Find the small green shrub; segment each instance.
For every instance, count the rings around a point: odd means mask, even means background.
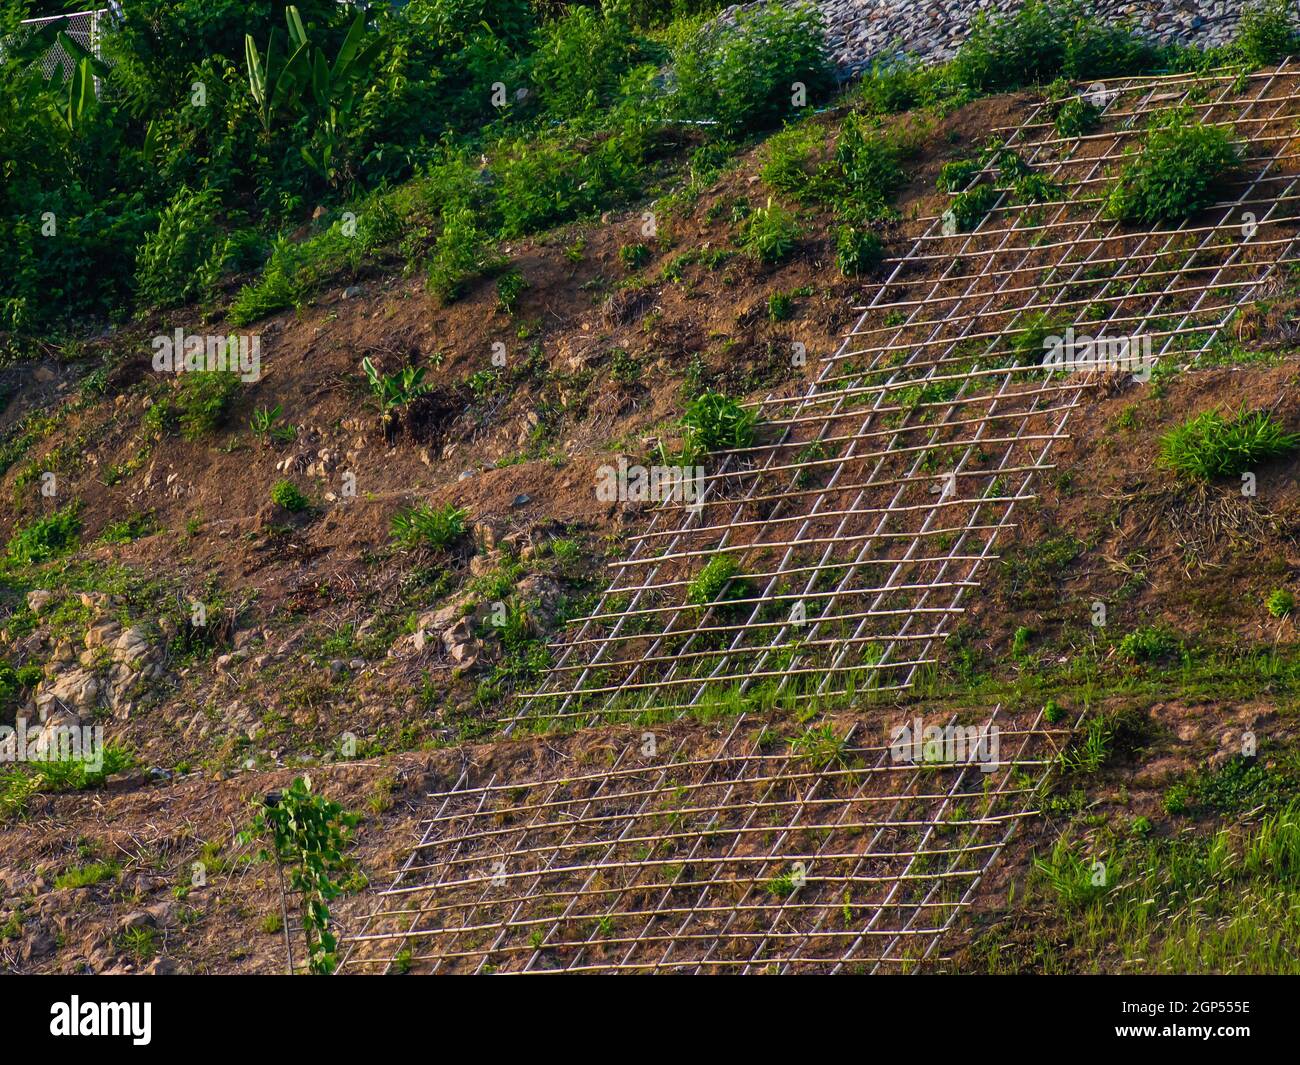
[[[1125,164],[1106,198],[1105,209],[1107,217],[1122,222],[1149,225],[1180,221],[1213,202],[1226,177],[1240,165],[1241,154],[1228,131],[1218,126],[1202,124],[1194,119],[1190,109],[1181,108],[1153,117],[1135,158]]]
[[[787,898],[793,895],[798,888],[798,882],[794,873],[787,871],[777,875],[766,882],[764,888],[768,894],[778,899]]]
[[[273,255],[261,278],[241,288],[231,305],[229,313],[230,320],[235,324],[241,326],[252,323],[278,311],[295,306],[303,295],[303,287],[299,285],[288,270],[278,263]]]
[[[26,692],[37,685],[43,678],[43,669],[33,664],[15,668],[5,661],[0,660],[0,714],[2,714]]]
[[[763,146],[764,160],[759,173],[764,184],[773,191],[802,199],[812,189],[814,182],[814,165],[816,157],[825,147],[826,128],[814,123],[798,122],[770,137]]]
[[[308,499],[297,487],[294,483],[288,480],[279,480],[272,488],[270,496],[273,503],[292,513],[302,512],[310,505]]]
[[[1013,200],[1018,205],[1052,202],[1061,200],[1065,194],[1062,186],[1040,173],[1031,173],[1018,178],[1012,185]]]
[[[1287,589],[1275,589],[1266,597],[1265,604],[1269,614],[1276,618],[1287,617],[1295,612],[1295,595]]]
[[[188,299],[211,296],[231,254],[230,242],[217,223],[223,213],[220,198],[213,190],[192,191],[183,185],[160,213],[158,229],[146,238],[136,256],[136,283],[138,295],[144,302],[161,307],[185,303]]]
[[[858,88],[858,94],[867,112],[879,115],[895,114],[926,104],[939,104],[956,89],[945,69],[921,63],[914,58],[892,58],[885,61],[875,61],[869,71],[864,73]]]
[[[507,237],[515,237],[551,227],[580,214],[590,202],[590,186],[585,187],[583,178],[588,159],[571,144],[558,141],[522,142],[501,146],[492,168],[500,183],[497,201],[502,220],[502,233]]]
[[[518,270],[512,269],[505,272],[499,276],[496,283],[498,299],[498,306],[507,313],[513,314],[515,306],[527,286],[527,282]]]
[[[541,28],[532,62],[531,81],[537,87],[544,110],[558,118],[567,118],[588,113],[608,104],[614,97],[621,78],[632,60],[634,49],[628,25],[618,14],[618,5],[611,5],[603,14],[577,5]]]
[[[991,17],[982,12],[973,18],[968,36],[952,62],[952,76],[970,90],[981,94],[1007,90],[1033,84],[1048,84],[1060,76],[1073,81],[1133,74],[1153,69],[1161,59],[1161,49],[1122,26],[1103,21],[1073,2],[1047,3],[1031,0],[1011,14]]]
[[[791,256],[801,233],[800,227],[793,214],[779,204],[773,202],[769,199],[767,205],[752,212],[743,224],[739,242],[744,249],[762,264],[769,265],[779,264]]]
[[[191,371],[180,374],[174,401],[174,409],[182,435],[188,439],[198,439],[216,430],[224,422],[240,383],[239,375],[228,371]]]
[[[610,367],[611,376],[616,383],[626,386],[634,385],[640,380],[642,372],[642,366],[639,360],[620,347],[612,350]]]
[[[313,290],[329,279],[352,267],[358,250],[358,239],[345,236],[340,226],[336,224],[304,241],[296,242],[284,237],[276,239],[259,278],[241,288],[231,305],[228,318],[237,326],[247,325],[277,311],[296,307]]]
[[[445,549],[465,534],[468,511],[449,503],[439,509],[423,504],[398,511],[391,520],[391,533],[395,541],[407,549],[426,545],[436,549]]]
[[[1239,22],[1234,46],[1246,63],[1255,67],[1274,64],[1300,51],[1300,34],[1293,16],[1294,4],[1284,0],[1264,0],[1246,7]]]
[[[936,183],[937,191],[954,194],[964,191],[975,177],[984,168],[980,159],[958,159],[942,164]]]
[[[1152,626],[1137,629],[1127,634],[1121,639],[1118,650],[1122,657],[1135,662],[1152,662],[1171,657],[1178,652],[1180,644],[1176,636],[1164,628]]]
[[[1193,800],[1190,785],[1180,782],[1170,786],[1166,791],[1162,799],[1162,806],[1166,813],[1176,815],[1187,813],[1193,807]]]
[[[1093,131],[1100,124],[1101,110],[1082,96],[1072,95],[1053,105],[1053,126],[1057,135],[1062,138],[1080,137]]]
[[[1036,366],[1041,365],[1047,346],[1047,337],[1064,334],[1067,324],[1062,316],[1054,316],[1048,312],[1042,311],[1032,313],[1014,323],[1014,329],[1008,333],[1006,346],[1014,366]]]
[[[775,2],[748,10],[741,9],[732,28],[716,23],[680,23],[674,28],[673,65],[675,80],[674,110],[683,118],[715,122],[722,136],[735,139],[751,131],[772,127],[797,109],[792,98],[794,82],[804,85],[809,106],[824,98],[834,86],[833,68],[828,57],[820,13],[810,4],[790,6]]]
[[[642,268],[651,259],[651,249],[643,243],[635,243],[622,246],[619,250],[619,258],[624,268],[630,272],[634,272]]]
[[[582,551],[579,545],[574,539],[557,538],[549,542],[550,552],[561,565],[566,567],[576,564],[582,556]]]
[[[444,214],[444,225],[428,263],[426,280],[427,288],[444,303],[450,303],[460,297],[471,281],[499,265],[500,260],[492,251],[488,236],[478,225],[476,214],[470,207],[458,207]]]
[[[1025,626],[1020,626],[1014,631],[1011,649],[1013,657],[1019,659],[1024,658],[1028,651],[1031,638],[1033,634],[1031,629]]]
[[[287,874],[290,888],[299,895],[310,972],[329,975],[337,965],[337,937],[332,933],[329,903],[344,890],[339,880],[348,867],[343,853],[351,841],[351,831],[361,818],[344,810],[341,806],[314,792],[311,777],[299,777],[287,788],[268,797],[238,841],[245,846],[259,836],[271,845],[257,855],[260,861],[274,857]]]
[[[903,165],[904,159],[915,151],[915,143],[906,134],[880,129],[877,123],[863,115],[851,113],[841,123],[831,166],[822,168],[817,179],[841,219],[856,225],[886,216],[888,201],[908,180]]]
[[[961,192],[954,196],[945,215],[945,220],[955,232],[969,232],[981,223],[996,203],[999,194],[993,186],[985,183],[976,185]]]
[[[836,265],[844,277],[859,277],[873,270],[884,259],[884,247],[879,235],[871,230],[847,225],[839,227],[836,231],[835,243],[836,249]]]
[[[991,151],[991,159],[998,173],[998,182],[1002,187],[1013,183],[1033,173],[1032,168],[1016,150],[1003,147]]]
[[[977,92],[988,93],[1051,80],[1059,73],[1063,60],[1063,32],[1062,19],[1051,5],[1030,0],[1013,15],[992,17],[981,11],[972,20],[967,38],[958,51],[953,63],[955,72],[961,82]]]
[[[724,594],[731,599],[742,597],[744,590],[744,582],[733,580],[740,569],[736,560],[730,554],[718,554],[713,557],[700,571],[687,587],[686,596],[687,603],[698,606],[706,606],[716,604],[723,600]]]
[[[1187,480],[1208,481],[1216,477],[1238,475],[1265,461],[1290,453],[1300,446],[1300,434],[1289,433],[1266,411],[1248,411],[1243,408],[1229,420],[1216,411],[1205,411],[1160,437],[1158,464]]]
[[[768,299],[767,308],[767,314],[770,321],[779,322],[789,319],[793,315],[794,303],[792,296],[788,293],[778,291],[771,294]]]

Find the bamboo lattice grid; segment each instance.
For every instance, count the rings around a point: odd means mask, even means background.
[[[526,696],[510,727],[529,717],[579,724],[721,704],[828,702],[907,688],[931,664],[1003,531],[1012,528],[1015,505],[1030,499],[1072,412],[1108,375],[1043,368],[1044,337],[1068,329],[1095,337],[1146,337],[1154,359],[1207,351],[1239,308],[1266,289],[1280,265],[1290,264],[1300,218],[1295,127],[1300,77],[1284,67],[1254,76],[1210,75],[1126,79],[1105,88],[1100,127],[1081,138],[1057,137],[1042,103],[1004,141],[1033,172],[1052,182],[1059,200],[1018,205],[1014,190],[1002,188],[990,213],[970,232],[951,232],[942,215],[917,219],[911,249],[886,264],[887,276],[806,392],[756,401],[763,437],[755,446],[717,456],[700,505],[665,502],[613,567],[613,580],[592,613],[577,619],[555,649],[555,663],[541,689]],[[1104,218],[1104,192],[1154,113],[1183,104],[1202,121],[1231,127],[1245,148],[1246,162],[1219,202],[1179,226],[1145,231]],[[708,561],[726,556],[735,572],[720,598],[703,606],[688,601],[692,584]],[[999,177],[991,164],[971,180],[986,183]]]
[[[1029,501],[1072,412],[1106,377],[1042,368],[1042,337],[1070,326],[1091,336],[1147,335],[1156,358],[1192,358],[1209,350],[1244,304],[1269,290],[1297,240],[1295,136],[1300,76],[1286,65],[1263,74],[1138,77],[1107,85],[1098,129],[1080,138],[1056,137],[1044,104],[1006,135],[1006,146],[1060,190],[1061,199],[1020,206],[1006,189],[971,233],[946,232],[943,216],[918,219],[910,250],[890,262],[856,323],[804,393],[756,402],[766,436],[753,447],[717,456],[700,507],[665,503],[632,541],[599,605],[560,641],[549,677],[512,721],[581,724],[639,720],[657,731],[658,755],[641,754],[640,733],[616,727],[561,736],[538,747],[556,758],[545,770],[481,772],[468,762],[450,787],[431,796],[422,838],[358,931],[343,938],[344,970],[468,972],[766,972],[911,971],[941,959],[937,949],[1020,821],[1029,817],[1067,732],[993,711],[1005,761],[991,774],[970,759],[920,767],[896,763],[865,717],[834,717],[833,755],[760,712],[767,705],[855,703],[907,687],[930,665],[1019,502]],[[1247,161],[1222,201],[1177,227],[1143,231],[1105,220],[1102,194],[1154,112],[1179,104],[1236,131]],[[686,593],[705,563],[722,555],[736,563],[726,599],[700,607]],[[679,718],[731,702],[747,711],[717,727]],[[599,758],[583,755],[583,742],[598,742]]]
[[[654,754],[647,754],[646,735],[626,728],[599,735],[570,734],[549,745],[556,758],[541,776],[521,780],[467,765],[451,788],[428,796],[432,811],[418,846],[358,933],[343,937],[344,971],[473,973],[910,971],[938,959],[937,947],[1020,821],[1034,815],[1039,787],[1069,731],[995,713],[969,728],[970,738],[997,735],[997,748],[935,747],[923,764],[896,760],[889,736],[873,737],[861,718],[782,735],[744,714],[715,729],[684,722],[659,730]]]

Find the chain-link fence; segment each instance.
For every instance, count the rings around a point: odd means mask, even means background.
[[[18,35],[0,41],[0,57],[2,57],[7,43],[23,39],[23,36],[41,32],[52,26],[67,33],[71,39],[96,57],[100,57],[100,37],[101,27],[112,14],[111,9],[105,8],[33,19],[23,21]],[[63,47],[55,43],[45,51],[40,61],[42,73],[47,79],[57,72],[65,79],[71,75],[74,62]]]

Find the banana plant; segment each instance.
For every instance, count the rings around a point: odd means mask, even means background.
[[[74,132],[81,127],[83,119],[93,110],[96,101],[95,92],[95,77],[89,61],[83,60],[74,64],[68,84],[68,95],[66,103],[58,109],[58,114],[70,131]]]
[[[431,391],[432,386],[425,381],[425,368],[408,366],[395,373],[383,374],[376,368],[370,358],[366,356],[361,363],[380,413],[380,424],[386,436],[391,435],[399,414],[413,402]]]
[[[358,11],[332,65],[322,50],[313,47],[308,67],[310,71],[309,90],[321,117],[312,148],[304,147],[300,151],[310,167],[331,183],[335,176],[333,161],[337,148],[344,138],[359,94],[370,80],[376,63],[386,42],[381,34],[369,42],[365,41],[366,29],[364,12]],[[299,19],[297,25],[298,38],[304,45],[308,44]],[[295,33],[291,22],[291,36]],[[296,18],[296,9],[291,9]]]
[[[251,90],[264,131],[270,133],[278,112],[301,98],[308,99],[319,117],[309,146],[300,147],[301,154],[310,167],[331,183],[335,177],[334,160],[339,146],[344,140],[357,99],[369,81],[386,39],[381,34],[368,41],[365,12],[358,11],[332,63],[321,48],[311,43],[297,7],[286,7],[287,59],[279,65],[280,38],[277,31],[272,32],[264,59],[251,37],[246,37],[246,62]]]
[[[280,110],[292,102],[298,95],[302,72],[307,62],[309,49],[296,8],[290,6],[286,12],[292,51],[283,63],[278,63],[279,30],[272,29],[264,59],[251,35],[245,36],[245,56],[251,94],[257,107],[258,118],[265,132],[270,133]]]
[[[72,64],[66,100],[55,109],[57,113],[70,132],[76,132],[81,126],[83,121],[94,109],[97,103],[96,88],[96,79],[109,73],[108,67],[63,30],[59,30],[55,39]],[[50,77],[51,83],[57,75],[57,69]]]

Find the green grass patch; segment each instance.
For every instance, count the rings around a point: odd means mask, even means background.
[[[1158,464],[1186,480],[1204,482],[1219,477],[1236,476],[1265,462],[1292,453],[1300,444],[1300,434],[1287,432],[1268,411],[1248,411],[1244,408],[1227,418],[1217,411],[1205,411],[1160,437]]]
[[[6,545],[6,560],[11,565],[26,565],[46,562],[70,550],[76,546],[82,525],[77,506],[73,504],[61,510],[36,519],[14,532]]]
[[[398,511],[391,520],[391,534],[395,542],[408,549],[423,546],[441,550],[449,547],[465,534],[468,511],[449,503],[442,507],[434,507],[424,504]]]

